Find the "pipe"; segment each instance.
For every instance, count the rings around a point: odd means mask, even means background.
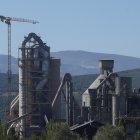
[[[66,121],[68,124],[68,125],[72,126],[73,124],[73,101],[72,88],[72,84],[71,80],[72,78],[70,74],[68,73],[66,73],[63,78],[61,83],[55,96],[52,103],[52,107],[53,111],[55,110],[57,101],[59,96],[61,96],[61,92],[63,91],[63,88],[66,84],[66,94],[65,92],[64,96],[66,103]]]
[[[17,95],[13,100],[11,103],[11,107],[13,105],[15,101],[19,98],[19,95]]]
[[[26,78],[25,65],[25,48],[22,47],[21,51],[22,51],[21,53],[22,57],[20,61],[19,59],[19,117],[24,116],[22,115],[26,114],[26,86],[25,81],[26,83],[25,78]],[[25,131],[25,120],[26,119],[22,118],[20,124],[21,122],[21,129],[23,135]],[[24,136],[20,136],[21,138]]]
[[[19,96],[18,96],[12,101],[10,109],[10,115],[12,119],[14,116],[14,111],[17,106],[18,108],[19,102]]]
[[[118,99],[119,99],[118,95],[120,95],[120,89],[121,91],[120,86],[120,78],[118,77],[116,77],[115,82],[116,87],[115,90],[115,95],[112,96],[112,123],[115,127],[116,123],[116,120],[119,116],[118,112],[119,106],[118,102],[119,104]]]

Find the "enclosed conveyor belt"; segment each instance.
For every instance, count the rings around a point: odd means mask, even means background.
[[[73,125],[73,101],[72,86],[72,81],[71,83],[72,78],[70,74],[68,73],[66,73],[63,78],[58,90],[54,99],[52,103],[52,109],[53,111],[56,107],[56,103],[59,97],[60,95],[61,97],[61,93],[63,94],[66,104],[66,121],[70,126]],[[66,93],[64,93],[63,89],[65,85],[66,87]]]

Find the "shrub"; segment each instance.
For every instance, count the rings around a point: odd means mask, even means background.
[[[105,126],[104,126],[100,128],[99,129],[96,134],[94,138],[92,139],[95,140],[126,140],[124,129],[121,127],[116,127],[111,125],[107,125]]]

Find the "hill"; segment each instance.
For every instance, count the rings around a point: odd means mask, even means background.
[[[87,75],[75,76],[73,78],[74,91],[82,93],[91,85],[89,84],[93,84],[91,83],[96,79],[98,75],[96,74],[91,74]],[[140,69],[133,69],[135,70],[131,70],[118,72],[118,75],[124,77],[122,76],[127,77],[132,77],[132,87],[135,88],[140,88]]]
[[[99,73],[98,62],[98,60],[105,59],[113,59],[115,62],[114,66],[114,70],[115,72],[129,70],[133,69],[140,68],[140,58],[131,57],[127,56],[111,54],[107,54],[91,52],[81,51],[62,51],[58,52],[52,52],[51,55],[52,57],[56,57],[61,59],[61,75],[63,75],[68,72],[75,76],[76,75],[80,75],[95,74]],[[5,55],[0,55],[0,73],[6,73],[7,71],[7,56]],[[12,73],[14,74],[18,74],[18,62],[17,58],[12,57]]]
[[[140,88],[140,69],[133,69],[135,70],[122,71],[118,73],[120,77],[121,76],[123,76],[126,77],[124,76],[128,77],[132,77],[132,87],[135,88]]]
[[[88,74],[90,75],[86,75],[74,76],[72,77],[74,92],[78,92],[83,93],[85,89],[86,90],[89,87],[92,82],[97,78],[98,74]],[[121,76],[132,77],[133,88],[140,88],[140,69],[133,69],[135,70],[122,71],[117,73]],[[3,92],[7,91],[7,76],[6,74],[0,73],[0,91]],[[18,90],[18,75],[16,74],[14,74],[12,75],[13,79],[13,89],[16,93]]]
[[[98,62],[98,60],[105,59],[111,59],[115,61],[114,68],[114,70],[115,72],[129,70],[133,69],[140,68],[140,58],[131,57],[127,56],[112,54],[107,54],[91,52],[81,51],[62,51],[60,52],[56,52],[52,53],[52,56],[56,57],[61,58],[62,65],[61,69],[61,73],[63,74],[67,72],[71,73],[73,75],[80,75],[91,74],[95,74],[99,73]]]
[[[6,92],[7,90],[7,84],[8,86],[7,79],[7,74],[3,73],[0,73],[0,92]],[[18,75],[17,74],[13,74],[12,77],[12,87],[13,91],[17,92],[18,90]]]
[[[0,73],[7,73],[8,64],[8,60],[6,59],[8,59],[7,56],[8,55],[0,55]],[[11,62],[12,72],[13,74],[17,74],[18,72],[18,62],[17,58],[13,57],[11,57]]]

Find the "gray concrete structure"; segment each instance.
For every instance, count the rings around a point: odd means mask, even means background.
[[[21,138],[23,133],[26,136],[30,135],[33,132],[39,133],[45,126],[45,122],[44,117],[45,115],[48,119],[52,119],[52,102],[54,98],[60,84],[60,59],[52,58],[50,55],[50,47],[49,47],[44,43],[42,41],[35,33],[30,33],[25,39],[22,43],[22,45],[19,49],[19,95],[15,98],[11,104],[11,119],[14,119],[16,117],[14,113],[16,111],[20,112],[18,117],[21,118],[18,122],[14,122],[20,126],[21,136]],[[61,107],[60,103],[58,103],[56,111],[53,114],[54,118],[59,119],[61,119]],[[26,114],[30,114],[25,117],[21,117],[25,115]],[[60,97],[58,102],[62,101]],[[18,110],[16,110],[18,105],[19,106]]]
[[[125,119],[127,123],[126,124],[128,134],[133,135],[136,130],[140,129],[140,90],[133,92],[132,89],[132,78],[128,77],[120,77],[117,73],[113,73],[113,69],[114,61],[112,60],[100,60],[99,63],[100,70],[100,74],[97,78],[82,95],[82,118],[84,122],[94,121],[98,121],[103,124],[110,124],[117,125],[118,123],[121,118]]]

